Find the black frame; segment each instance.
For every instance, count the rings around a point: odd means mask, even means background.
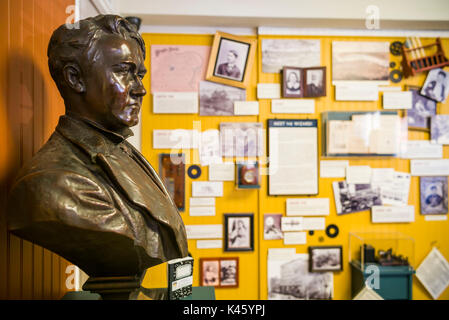
[[[225,224],[224,233],[224,251],[232,252],[239,251],[254,251],[254,214],[252,213],[238,213],[232,214],[228,213],[230,214],[224,214],[224,226]],[[228,244],[229,239],[228,236],[229,228],[228,224],[230,218],[249,218],[250,223],[249,232],[249,236],[250,244],[248,248],[230,248]]]
[[[312,272],[336,272],[343,271],[343,249],[341,245],[339,246],[310,246],[308,247],[309,257],[309,271]],[[315,250],[319,250],[321,249],[339,249],[340,251],[340,269],[321,269],[317,270],[313,269],[313,253]]]

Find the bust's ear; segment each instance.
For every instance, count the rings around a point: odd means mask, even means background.
[[[85,84],[83,79],[82,78],[81,71],[78,65],[74,63],[69,63],[64,66],[63,71],[63,75],[67,85],[71,88],[78,93],[84,93],[86,90]]]

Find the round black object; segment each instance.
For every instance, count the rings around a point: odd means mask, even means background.
[[[324,237],[322,236],[320,236],[318,240],[320,241],[318,242],[323,242],[324,241]]]
[[[401,41],[395,41],[390,44],[390,51],[394,56],[398,56],[401,55],[401,51],[402,45],[403,45]]]
[[[201,175],[201,168],[197,165],[191,165],[188,169],[187,173],[188,175],[191,179],[196,179],[200,177]]]
[[[396,65],[396,63],[392,61],[392,63],[391,61],[389,66],[391,67],[389,68],[394,68]]]
[[[337,225],[333,224],[329,225],[328,225],[326,229],[326,234],[329,238],[333,238],[337,237],[339,233],[339,229]]]
[[[390,80],[394,83],[399,83],[402,79],[403,76],[401,71],[397,69],[393,70],[392,70],[389,75]]]
[[[137,31],[139,31],[141,24],[141,20],[142,22],[141,18],[132,16],[128,16],[130,17],[125,17],[125,19],[136,27]]]
[[[314,235],[314,230],[309,230],[309,235],[312,236]]]

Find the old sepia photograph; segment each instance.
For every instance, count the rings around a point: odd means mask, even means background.
[[[302,77],[303,73],[301,68],[291,67],[284,67],[282,70],[283,88],[282,92],[284,97],[289,98],[298,98],[303,97],[304,93],[304,89],[302,85],[303,80]]]
[[[284,66],[288,66],[301,68],[310,67],[315,67],[321,65],[321,49],[320,40],[287,39],[263,39],[261,44],[262,50],[262,72],[267,73],[280,73]]]
[[[309,247],[309,266],[310,272],[336,271],[340,271],[343,269],[342,252],[342,246],[316,246],[314,247]]]
[[[234,257],[236,258],[220,258],[220,286],[223,287],[238,287],[238,257]]]
[[[414,130],[419,130],[428,131],[430,128],[430,117],[436,114],[436,102],[420,94],[420,87],[408,86],[407,89],[412,92],[412,108],[407,110],[406,111],[407,118],[408,128]]]
[[[429,98],[438,102],[445,102],[446,99],[449,93],[449,72],[443,70],[438,68],[439,69],[433,69],[429,71],[426,79],[421,91],[421,95],[423,95]]]
[[[212,259],[205,258],[201,258],[200,260],[201,282],[201,286],[219,286],[220,282],[219,276],[220,276],[219,264],[219,260],[218,259],[210,258]]]
[[[305,84],[304,88],[305,92],[304,93],[304,97],[319,97],[326,96],[326,67],[318,67],[314,68],[308,68],[304,69],[304,76]]]
[[[449,115],[435,115],[431,117],[431,141],[434,143],[445,145],[449,145]]]
[[[200,112],[200,116],[234,116],[234,101],[246,101],[246,90],[225,85],[206,81],[201,81],[199,86],[200,90],[199,94]]]
[[[343,41],[332,41],[332,82],[365,81],[388,84],[389,80],[389,65],[390,61],[389,42]]]
[[[264,133],[263,124],[258,122],[222,122],[220,125],[220,137],[222,152],[222,156],[227,157],[250,157],[261,156],[263,155],[264,139]]]
[[[253,39],[220,32],[217,32],[214,37],[213,45],[211,51],[209,62],[206,75],[206,79],[211,81],[242,88],[246,88],[249,80],[255,56],[257,40]]]
[[[420,190],[421,214],[448,214],[448,177],[446,176],[437,177],[431,176],[433,177],[420,177]]]
[[[282,214],[265,214],[264,217],[264,240],[274,240],[281,239],[283,238],[283,234],[281,230],[281,222]]]
[[[369,210],[375,205],[382,205],[381,197],[379,188],[373,188],[371,184],[349,184],[345,181],[335,181],[333,184],[334,197],[336,206],[337,213],[338,215],[358,212]]]
[[[254,242],[253,231],[253,214],[224,214],[225,222],[225,246],[224,251],[253,251],[254,247],[253,246]]]
[[[268,300],[328,300],[333,298],[333,272],[325,272],[313,273],[309,272],[309,254],[295,254],[290,257],[286,257],[283,259],[272,259],[268,258]]]

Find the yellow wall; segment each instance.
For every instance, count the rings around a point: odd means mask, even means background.
[[[352,231],[400,231],[415,238],[415,266],[419,265],[430,250],[432,243],[436,243],[443,255],[449,260],[449,221],[427,222],[419,211],[419,177],[413,177],[410,191],[409,204],[415,205],[416,221],[410,224],[371,224],[369,211],[338,216],[336,214],[331,182],[339,179],[319,178],[319,197],[330,197],[330,215],[326,217],[326,225],[333,223],[338,225],[340,229],[339,237],[332,239],[328,238],[323,231],[316,231],[313,236],[307,235],[307,245],[284,246],[282,240],[263,240],[263,214],[268,213],[285,213],[287,196],[267,196],[267,177],[261,178],[261,190],[235,190],[234,182],[224,182],[224,197],[216,199],[216,217],[192,217],[188,215],[189,198],[191,194],[191,179],[186,175],[186,210],[182,215],[185,224],[217,224],[224,223],[223,213],[254,213],[255,237],[255,252],[225,252],[221,249],[196,249],[196,240],[189,240],[189,250],[195,259],[194,287],[199,285],[199,259],[203,257],[224,257],[239,256],[240,278],[239,288],[216,289],[216,299],[267,299],[267,254],[269,248],[295,247],[298,253],[306,253],[309,245],[343,245],[344,271],[334,274],[334,299],[351,299],[350,271],[348,261],[348,233]],[[334,89],[331,85],[331,44],[333,40],[364,41],[404,41],[404,38],[333,37],[294,37],[258,36],[258,50],[247,93],[247,100],[256,100],[256,83],[281,83],[280,74],[262,74],[260,40],[264,38],[282,38],[321,39],[321,65],[327,67],[327,97],[316,98],[316,111],[315,115],[281,114],[272,114],[270,100],[260,99],[260,116],[219,117],[215,116],[152,114],[152,95],[148,94],[144,101],[142,116],[142,152],[158,171],[158,154],[171,150],[152,150],[152,133],[154,129],[193,129],[193,121],[201,121],[201,130],[219,129],[219,122],[262,122],[266,129],[266,120],[272,118],[320,118],[320,113],[325,111],[376,110],[382,109],[380,98],[378,102],[337,102],[334,98]],[[144,34],[148,52],[147,67],[151,71],[150,50],[151,44],[191,45],[212,45],[213,35]],[[393,168],[398,171],[409,172],[409,161],[400,159],[358,159],[350,159],[350,165],[369,165],[374,168]],[[416,277],[413,279],[413,299],[430,299],[429,295]],[[392,85],[423,85],[425,73]],[[423,132],[409,131],[409,139],[428,139],[430,134]],[[449,102],[438,104],[438,112],[449,114]],[[199,180],[208,180],[208,167],[202,167],[203,172]],[[449,53],[449,40],[443,39],[444,52]],[[144,81],[146,87],[150,88],[150,71]],[[444,146],[444,158],[449,158],[449,146]],[[449,300],[449,288],[439,298]],[[391,56],[391,60],[399,64],[401,57]],[[434,39],[421,39],[424,45]],[[320,236],[324,237],[324,242],[317,241]],[[196,159],[193,151],[190,159]]]

